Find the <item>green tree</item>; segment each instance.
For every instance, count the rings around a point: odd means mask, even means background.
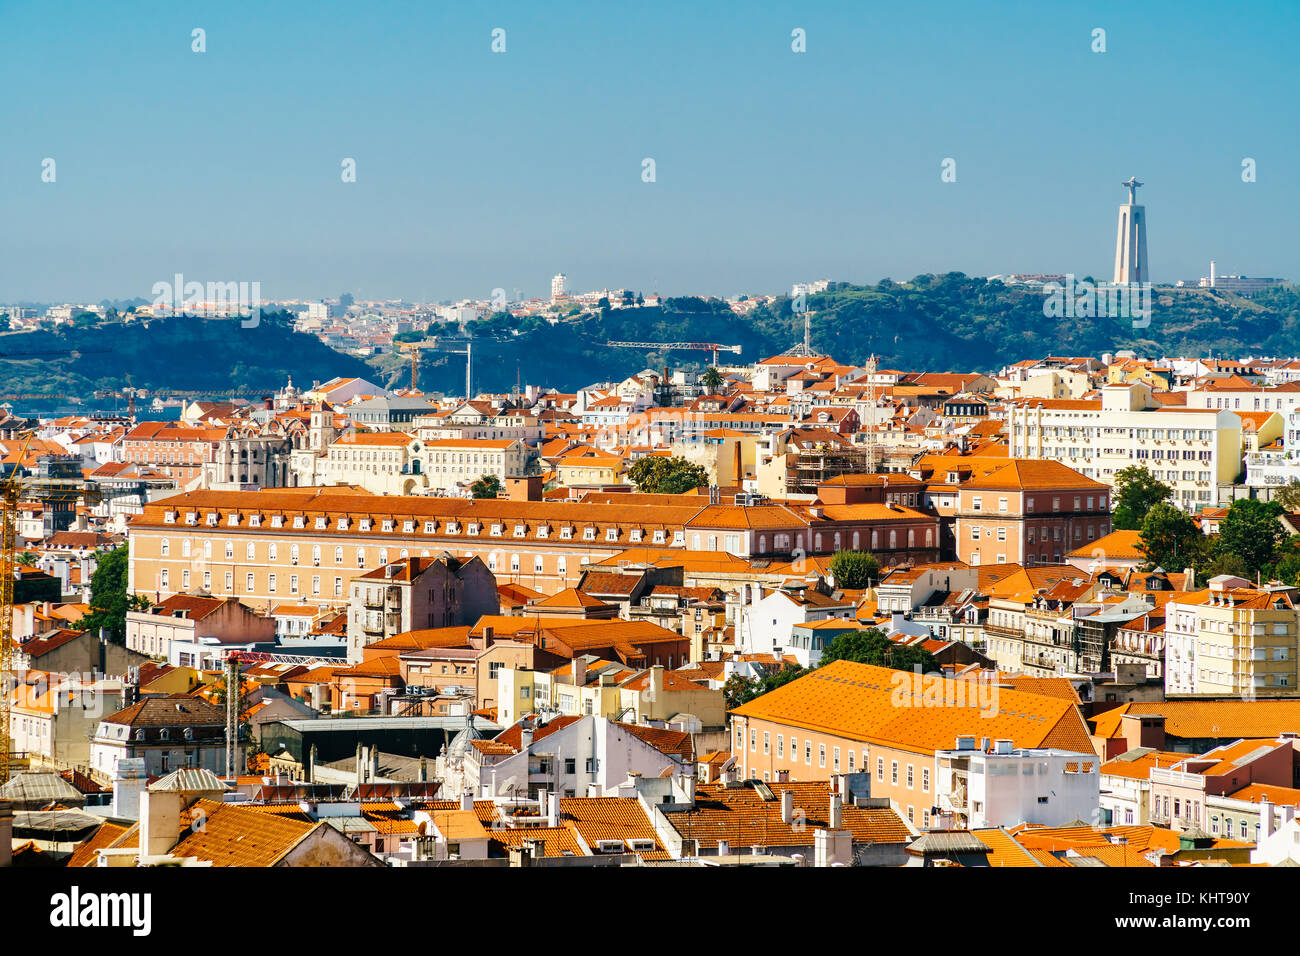
[[[1171,487],[1157,480],[1151,471],[1143,466],[1129,466],[1116,472],[1114,476],[1114,492],[1115,508],[1112,525],[1115,530],[1139,530],[1149,510],[1155,505],[1168,499],[1174,491]]]
[[[126,626],[125,618],[127,611],[148,608],[151,602],[143,596],[127,594],[127,583],[129,556],[127,544],[105,552],[98,552],[96,567],[91,579],[91,611],[78,621],[78,627],[83,630],[95,631],[102,628],[107,629],[113,642],[124,643]]]
[[[1280,549],[1280,556],[1273,570],[1273,577],[1285,584],[1295,586],[1300,582],[1300,535],[1293,535]]]
[[[1228,575],[1250,579],[1251,573],[1246,562],[1240,555],[1222,550],[1216,547],[1211,553],[1208,562],[1199,576],[1202,584],[1214,577],[1222,575]]]
[[[715,392],[724,385],[725,379],[721,372],[716,367],[710,367],[705,371],[701,377],[701,382],[703,386],[711,392]]]
[[[496,498],[502,491],[501,480],[494,474],[483,474],[471,484],[471,493],[474,498],[481,499]]]
[[[1283,513],[1283,507],[1276,501],[1265,502],[1257,499],[1238,499],[1231,504],[1227,514],[1220,523],[1219,530],[1218,549],[1221,553],[1237,555],[1241,558],[1250,576],[1276,560],[1279,548],[1286,536],[1285,530],[1278,519]]]
[[[33,567],[37,564],[38,556],[33,552],[25,551],[16,556],[16,562],[25,567]]]
[[[708,475],[704,467],[679,457],[647,456],[634,463],[628,471],[628,475],[641,493],[660,494],[683,494],[708,484]]]
[[[1272,500],[1278,503],[1285,512],[1292,513],[1300,511],[1300,480],[1292,480],[1290,483],[1274,491]]]
[[[837,588],[860,589],[870,586],[870,582],[879,578],[881,567],[879,560],[869,552],[861,551],[842,550],[836,552],[831,559],[830,568]]]
[[[939,669],[937,663],[930,653],[921,648],[894,642],[878,629],[869,628],[864,630],[848,632],[838,636],[821,652],[820,667],[832,662],[842,660],[909,671],[919,665],[925,673]]]
[[[770,672],[758,679],[746,679],[736,673],[723,685],[724,698],[728,709],[737,707],[809,673],[805,668],[787,664],[781,670]]]
[[[1147,570],[1161,567],[1168,571],[1179,571],[1189,566],[1194,567],[1204,559],[1206,546],[1205,537],[1190,516],[1176,507],[1165,502],[1158,502],[1149,509],[1142,523],[1138,540],[1138,548],[1146,558]]]

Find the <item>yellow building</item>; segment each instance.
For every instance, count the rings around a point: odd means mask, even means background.
[[[1242,579],[1222,576],[1211,581],[1210,588],[1180,596],[1166,604],[1166,693],[1226,696],[1230,695],[1250,699],[1257,696],[1293,696],[1297,694],[1297,652],[1298,616],[1294,590],[1270,591],[1252,588]]]

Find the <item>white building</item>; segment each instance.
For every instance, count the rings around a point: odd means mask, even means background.
[[[938,806],[941,811],[954,813],[962,828],[1012,827],[1023,823],[1062,826],[1076,820],[1091,821],[1098,818],[1100,760],[1081,753],[1055,749],[1015,749],[1012,740],[997,740],[991,749],[978,747],[974,737],[958,737],[956,749],[936,752]]]
[[[567,297],[568,293],[567,286],[567,279],[566,275],[561,273],[553,277],[551,285],[551,299],[554,301]]]
[[[1031,399],[1011,404],[1006,415],[1010,457],[1058,461],[1086,476],[1113,486],[1115,472],[1131,466],[1143,466],[1174,489],[1173,502],[1188,511],[1217,503],[1217,484],[1232,484],[1241,470],[1241,418],[1226,409],[1206,409],[1161,405],[1144,383],[1105,385],[1100,400],[1063,400]]]
[[[1265,801],[1261,801],[1260,808],[1261,823],[1258,832],[1257,848],[1250,853],[1252,864],[1282,865],[1287,863],[1300,864],[1300,821],[1295,814],[1295,808],[1288,806],[1275,807]]]
[[[494,741],[480,741],[466,750],[462,780],[445,777],[450,790],[473,790],[480,799],[508,800],[535,800],[544,792],[565,797],[634,796],[636,780],[684,773],[694,777],[693,761],[683,755],[666,753],[648,742],[666,733],[658,729],[615,722],[599,716],[586,715],[578,717],[557,717],[547,723],[532,727],[527,723],[507,730]],[[439,767],[442,773],[453,769]]]
[[[755,599],[741,608],[740,651],[746,653],[794,655],[803,667],[815,666],[820,659],[820,648],[795,647],[792,638],[794,626],[839,618],[851,621],[856,618],[856,605],[853,599],[845,597],[838,591],[827,594],[811,585],[791,585],[761,596],[762,587],[754,587]]]

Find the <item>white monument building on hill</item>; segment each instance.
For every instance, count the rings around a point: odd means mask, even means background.
[[[1128,203],[1120,204],[1114,275],[1114,285],[1150,282],[1147,258],[1147,226],[1144,206],[1135,203],[1135,189],[1143,185],[1133,177],[1123,184],[1129,191]]]

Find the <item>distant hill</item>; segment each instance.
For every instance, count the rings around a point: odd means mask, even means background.
[[[1146,356],[1300,355],[1300,292],[1294,287],[1271,290],[1248,299],[1207,290],[1172,290],[1155,304],[1149,326],[1135,329],[1130,319],[1045,317],[1043,293],[955,273],[866,286],[838,284],[810,299],[813,348],[850,364],[862,364],[873,352],[883,367],[930,371],[993,371],[1018,360],[1049,355],[1090,355],[1129,347]],[[337,375],[369,377],[377,383],[399,388],[409,383],[409,361],[391,353],[366,361],[337,352],[310,335],[294,333],[284,313],[264,315],[258,328],[243,329],[238,321],[172,318],[58,331],[0,335],[0,392],[86,395],[95,389],[122,388],[127,372],[137,388],[256,391],[280,387],[290,375],[302,387]],[[803,341],[803,320],[786,297],[739,317],[720,299],[676,298],[654,307],[614,309],[567,319],[554,326],[537,318],[517,320],[501,315],[469,325],[475,337],[475,391],[508,391],[517,381],[571,390],[599,381],[618,380],[645,368],[702,369],[712,361],[708,352],[638,350],[605,346],[611,340],[739,344],[743,353],[720,355],[721,364],[747,364]],[[419,387],[458,396],[464,390],[464,356],[422,351]],[[78,356],[41,356],[19,361],[4,354],[85,348]]]
[[[300,387],[335,376],[366,376],[372,371],[362,360],[333,350],[313,336],[293,332],[284,313],[264,314],[256,328],[242,328],[240,321],[182,317],[101,324],[97,326],[0,335],[0,392],[87,395],[98,389],[117,389],[125,386],[127,373],[136,388],[202,391],[261,391],[282,387],[290,375]],[[81,350],[76,354],[37,355],[21,360],[16,354]]]
[[[1172,290],[1155,300],[1149,326],[1135,329],[1131,319],[1047,317],[1043,293],[952,272],[943,276],[922,275],[906,283],[883,282],[873,286],[838,285],[810,298],[813,349],[849,364],[860,364],[874,353],[882,367],[927,371],[994,371],[1022,359],[1051,355],[1097,356],[1128,347],[1145,356],[1300,355],[1300,293],[1293,287],[1268,291],[1252,299],[1200,289]],[[662,307],[614,309],[598,316],[577,317],[554,326],[524,319],[509,331],[498,321],[489,326],[496,339],[475,346],[475,389],[505,391],[517,380],[569,390],[597,381],[616,380],[645,368],[702,368],[712,360],[706,351],[657,352],[605,347],[608,340],[716,342],[743,346],[741,356],[722,353],[721,364],[742,364],[782,352],[803,339],[803,320],[786,297],[739,317],[721,300],[667,299]],[[425,354],[421,357],[421,388],[461,394],[464,387],[464,356]],[[409,373],[389,356],[377,360],[395,383],[405,384]]]

